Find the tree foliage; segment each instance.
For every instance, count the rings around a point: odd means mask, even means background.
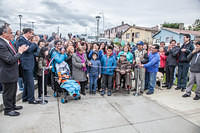
[[[200,19],[196,19],[193,25],[193,30],[196,31],[200,31]]]
[[[169,28],[179,29],[179,25],[181,24],[177,23],[171,23],[163,22],[165,23],[161,25],[164,27]]]

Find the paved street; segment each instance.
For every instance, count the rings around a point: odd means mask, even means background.
[[[21,112],[22,116],[13,118],[5,116],[1,112],[0,119],[0,133],[71,133],[77,132],[96,133],[200,133],[200,111],[199,107],[200,103],[199,101],[193,101],[192,98],[184,101],[186,105],[190,103],[193,108],[189,106],[189,108],[184,110],[181,104],[177,107],[173,107],[172,103],[177,104],[177,101],[173,102],[171,100],[180,99],[179,104],[182,98],[177,96],[181,94],[173,90],[167,91],[165,90],[161,92],[157,91],[155,95],[149,96],[144,96],[136,97],[131,95],[123,94],[116,94],[110,97],[101,97],[100,95],[92,96],[88,95],[84,97],[79,101],[70,101],[69,103],[63,104],[57,101],[57,99],[53,97],[48,98],[49,102],[47,105],[31,105],[24,103],[19,102],[19,105],[23,105],[24,108]],[[167,100],[170,102],[166,102],[166,98],[173,93],[172,97],[176,97],[178,98],[173,98]]]

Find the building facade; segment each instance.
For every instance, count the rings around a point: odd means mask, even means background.
[[[191,40],[196,41],[194,40],[199,40],[200,38],[200,31],[196,31],[184,30],[177,29],[167,28],[163,28],[153,36],[154,41],[153,42],[158,44],[163,41],[164,42],[168,45],[173,38],[174,41],[175,39],[177,43],[183,44],[184,42],[184,34],[190,34],[191,36]]]
[[[143,41],[149,43],[153,43],[153,39],[152,37],[158,30],[155,28],[140,27],[138,26],[132,26],[128,28],[122,35],[122,40],[123,40],[127,43],[133,42],[136,43],[139,41]]]
[[[116,27],[111,28],[104,31],[105,37],[106,38],[113,40],[117,37],[121,39],[122,35],[123,32],[127,30],[130,26],[129,24],[124,24],[124,22],[122,22],[122,24]]]

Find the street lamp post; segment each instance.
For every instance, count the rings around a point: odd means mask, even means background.
[[[21,34],[21,21],[22,15],[18,15],[20,20],[20,36]]]
[[[104,14],[103,10],[102,12],[98,13],[102,15],[103,23],[103,34],[105,29],[105,27],[104,29],[105,25]]]
[[[32,26],[31,26],[34,31],[34,23],[36,22],[31,22],[32,24]]]
[[[96,39],[98,43],[99,35],[99,21],[101,17],[100,16],[96,16],[97,24],[97,34]]]

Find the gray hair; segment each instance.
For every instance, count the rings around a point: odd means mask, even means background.
[[[4,24],[0,23],[0,35],[3,35],[3,33],[7,33],[8,31],[9,24],[5,22],[3,23]]]

